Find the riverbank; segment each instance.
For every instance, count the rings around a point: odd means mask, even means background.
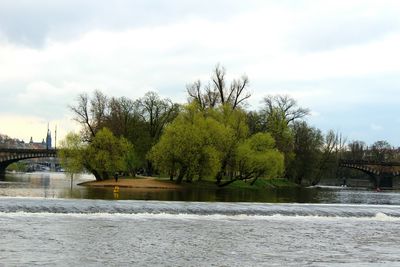
[[[102,181],[92,181],[84,182],[77,185],[83,186],[96,187],[114,187],[116,186],[130,188],[156,189],[163,189],[176,190],[183,189],[183,186],[170,181],[164,180],[148,177],[144,177],[140,178],[121,178],[116,181],[114,179],[110,179]]]
[[[141,177],[137,178],[119,178],[118,182],[113,179],[103,180],[105,181],[92,181],[84,182],[77,185],[83,186],[94,187],[114,187],[116,186],[128,188],[147,189],[156,189],[177,190],[181,190],[190,188],[213,189],[218,188],[214,181],[195,181],[190,183],[182,182],[182,184],[177,184],[173,181],[165,179],[150,177]],[[291,182],[286,179],[280,178],[273,179],[258,179],[252,186],[250,182],[239,181],[232,183],[225,188],[250,189],[269,189],[274,188],[293,187],[297,187],[299,186]]]

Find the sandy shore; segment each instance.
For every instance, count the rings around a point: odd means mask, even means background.
[[[93,181],[85,182],[78,185],[84,186],[97,187],[113,187],[117,186],[121,187],[134,188],[157,189],[169,189],[171,190],[182,189],[182,186],[169,181],[165,181],[152,178],[144,178],[130,179],[120,178],[117,183],[114,179],[112,179],[101,181]]]

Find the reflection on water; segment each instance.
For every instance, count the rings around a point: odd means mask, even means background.
[[[394,191],[377,192],[365,190],[359,190],[350,188],[328,187],[291,188],[260,190],[242,190],[227,188],[218,188],[206,190],[191,189],[178,191],[161,189],[151,189],[147,190],[131,188],[121,188],[118,194],[114,193],[112,187],[104,187],[94,188],[79,186],[77,184],[94,179],[93,175],[84,175],[74,178],[74,184],[71,190],[70,178],[61,173],[28,173],[26,174],[7,174],[0,182],[0,196],[23,197],[68,198],[94,199],[145,200],[188,201],[236,202],[257,202],[280,203],[352,203],[400,205],[400,194]]]

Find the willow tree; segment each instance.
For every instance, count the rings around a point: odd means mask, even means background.
[[[236,160],[235,162],[236,149],[239,143],[243,142],[248,136],[249,132],[246,120],[247,119],[246,114],[242,109],[238,108],[232,109],[231,104],[226,104],[213,109],[209,109],[205,111],[211,117],[221,125],[224,129],[225,135],[218,138],[219,142],[216,143],[217,148],[221,155],[221,167],[219,171],[216,176],[217,184],[220,184],[223,179],[227,176],[231,179],[236,169]]]
[[[97,180],[101,180],[108,179],[113,174],[118,171],[127,171],[127,160],[129,153],[133,153],[133,146],[123,137],[117,138],[108,128],[103,128],[96,134],[92,141],[87,147],[85,154],[85,166],[95,175]]]
[[[216,147],[219,137],[225,136],[224,129],[221,125],[212,118],[205,116],[203,112],[199,111],[195,104],[186,107],[184,110],[166,129],[160,140],[151,150],[148,157],[158,169],[173,176],[177,174],[177,183],[181,183],[184,177],[189,181],[196,177],[201,180],[205,176],[214,176],[220,168],[220,154]]]
[[[220,186],[224,186],[239,180],[252,180],[251,184],[254,184],[260,177],[265,178],[273,178],[282,175],[284,168],[284,155],[275,148],[275,142],[272,136],[267,133],[257,133],[244,141],[238,146],[236,158],[237,164],[237,171],[234,179],[221,184]]]
[[[61,141],[60,147],[57,153],[60,160],[61,165],[70,177],[71,181],[71,188],[72,190],[74,176],[80,173],[85,169],[83,164],[84,160],[84,156],[85,146],[81,139],[80,135],[73,133],[68,133],[65,139]]]

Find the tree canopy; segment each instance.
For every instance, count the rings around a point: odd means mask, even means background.
[[[137,99],[109,97],[97,90],[92,95],[82,94],[78,96],[75,104],[70,107],[75,119],[82,127],[80,135],[68,135],[59,152],[62,158],[75,158],[62,164],[72,172],[78,172],[83,167],[94,174],[97,179],[106,179],[113,171],[124,171],[134,176],[137,171],[150,175],[156,174],[167,175],[178,182],[211,179],[221,186],[235,181],[283,176],[300,184],[317,184],[323,176],[335,175],[339,159],[344,158],[385,161],[400,158],[387,141],[378,141],[368,148],[362,141],[355,141],[346,146],[346,139],[339,133],[332,131],[325,133],[304,121],[310,113],[309,109],[299,106],[296,100],[286,95],[265,95],[260,110],[246,110],[246,102],[250,97],[248,76],[244,75],[231,81],[227,81],[225,68],[219,64],[213,69],[210,81],[206,82],[197,81],[187,86],[188,103],[184,105],[174,103],[168,98],[163,99],[156,92],[149,92]]]

